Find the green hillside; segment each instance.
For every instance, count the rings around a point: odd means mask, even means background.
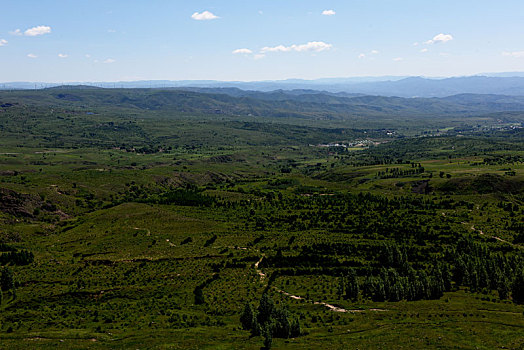
[[[524,338],[524,141],[519,98],[486,97],[478,107],[478,96],[459,96],[447,99],[409,99],[362,96],[342,97],[319,93],[263,98],[171,90],[92,89],[80,88],[0,92],[0,348],[127,349],[259,349],[263,346],[279,349],[457,349],[522,348]]]

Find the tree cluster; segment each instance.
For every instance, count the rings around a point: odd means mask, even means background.
[[[272,338],[293,338],[301,335],[300,324],[298,320],[291,317],[287,309],[283,306],[277,306],[268,294],[264,293],[260,300],[258,308],[255,311],[250,303],[246,303],[243,311],[240,317],[241,324],[243,329],[250,331],[253,336],[261,335],[265,338],[264,343],[266,349],[271,348]]]

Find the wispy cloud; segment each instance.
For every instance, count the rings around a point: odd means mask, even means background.
[[[379,51],[374,49],[369,52],[369,54],[364,53],[360,53],[358,56],[359,59],[364,59],[368,57],[369,59],[374,60],[374,57],[371,56],[377,55],[381,52]]]
[[[66,58],[69,56],[66,54],[59,53],[58,56],[60,58]]]
[[[331,9],[332,10],[326,10],[322,11],[322,15],[327,16],[332,16],[336,14],[336,12],[335,11]]]
[[[245,48],[239,48],[241,49],[237,49],[231,52],[234,54],[251,54],[253,53],[252,50]]]
[[[396,57],[398,58],[394,58],[393,61],[398,62],[405,60],[401,57]]]
[[[8,44],[8,41],[4,39],[0,39],[0,46],[4,46]]]
[[[278,53],[301,52],[319,52],[332,49],[332,45],[324,42],[318,41],[313,42],[309,42],[305,44],[295,44],[287,46],[283,45],[274,46],[272,47],[268,46],[261,48],[256,54],[253,50],[246,48],[240,48],[232,51],[232,54],[240,54],[251,57],[256,60],[264,59],[268,53]]]
[[[26,56],[29,58],[33,58],[33,59],[38,57],[38,56],[32,53],[30,53]]]
[[[116,60],[111,58],[107,58],[107,59],[103,61],[103,63],[110,64],[116,62]]]
[[[11,35],[18,36],[22,36],[23,34],[21,30],[19,29],[15,29],[17,30],[11,31],[8,33]]]
[[[424,48],[420,50],[421,53],[425,53],[429,51],[428,50],[427,48]]]
[[[502,55],[508,57],[520,58],[524,58],[524,51],[516,51],[510,52],[504,51],[506,52],[502,52]]]
[[[306,52],[310,51],[315,52],[319,52],[329,50],[332,48],[332,45],[321,41],[315,41],[313,42],[309,42],[305,44],[295,44],[288,46],[280,45],[272,47],[263,47],[260,52],[262,53],[279,52]]]
[[[192,18],[195,20],[211,20],[218,19],[219,17],[209,11],[204,11],[200,13],[198,12],[193,13],[191,17]]]
[[[429,40],[423,43],[427,44],[432,44],[445,43],[450,41],[454,39],[452,35],[450,34],[445,34],[441,33],[439,34],[434,36],[433,39],[432,39]]]

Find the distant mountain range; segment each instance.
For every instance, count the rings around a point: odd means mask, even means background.
[[[471,94],[490,94],[516,96],[524,96],[524,73],[514,72],[512,73],[493,73],[476,76],[445,78],[432,78],[395,76],[373,77],[333,78],[310,80],[293,79],[276,81],[232,82],[205,80],[195,80],[173,81],[165,80],[118,82],[88,82],[68,83],[68,85],[87,85],[106,88],[210,88],[216,89],[233,88],[245,90],[268,92],[278,90],[308,90],[323,91],[329,93],[340,93],[353,96],[360,94],[367,95],[407,97],[443,97],[466,93]],[[0,83],[0,89],[35,89],[59,86],[63,84],[54,83],[12,82],[10,83]]]

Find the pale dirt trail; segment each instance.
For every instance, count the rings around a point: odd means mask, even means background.
[[[258,275],[262,281],[267,276],[259,269],[259,265],[262,260],[263,260],[263,256],[261,256],[261,258],[254,265]]]
[[[329,304],[324,302],[320,302],[316,301],[312,302],[300,296],[295,295],[279,289],[275,287],[273,287],[276,291],[289,297],[295,300],[303,300],[307,302],[310,302],[316,305],[321,305],[329,309],[334,312],[338,312],[347,313],[345,312],[354,313],[361,313],[367,311],[371,311],[382,312],[389,311],[385,309],[378,309],[374,308],[366,310],[358,309],[346,309]],[[259,265],[264,257],[262,256],[254,265],[256,271],[262,282],[265,278],[267,276],[259,269]]]
[[[137,230],[145,230],[146,232],[146,236],[150,236],[151,235],[151,231],[149,229],[143,228],[135,227],[132,229]]]
[[[514,244],[503,239],[499,237],[495,236],[490,236],[493,238],[501,242],[509,244],[513,246],[514,246]],[[471,228],[474,232],[475,231],[479,232],[480,235],[484,235],[484,232],[481,230],[476,229],[474,226],[471,226]]]

